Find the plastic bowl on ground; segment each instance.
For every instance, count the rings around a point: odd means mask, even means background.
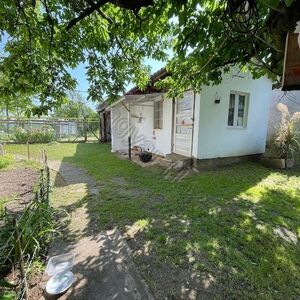
[[[46,269],[46,273],[51,276],[54,276],[61,273],[66,273],[66,272],[71,270],[74,265],[75,258],[75,254],[71,253],[67,253],[69,254],[64,254],[51,257],[48,262]]]
[[[75,280],[74,274],[72,272],[68,271],[67,272],[58,274],[50,278],[46,285],[46,292],[51,295],[55,295],[63,293],[68,290]]]

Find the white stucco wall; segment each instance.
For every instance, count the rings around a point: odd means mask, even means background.
[[[139,146],[147,150],[152,152],[153,146],[152,136],[153,120],[153,102],[147,102],[140,105],[131,106],[132,118],[131,117],[132,133],[132,146]],[[137,117],[141,117],[141,122]]]
[[[198,144],[193,148],[197,150],[197,158],[204,159],[245,155],[252,154],[263,153],[265,148],[269,109],[269,105],[271,96],[272,82],[264,76],[257,80],[253,80],[250,74],[239,73],[238,76],[243,76],[243,78],[225,74],[222,84],[215,86],[204,86],[201,93],[200,99],[199,129],[193,140]],[[227,126],[230,91],[236,91],[248,93],[250,94],[247,123],[246,128],[231,128]],[[221,102],[215,105],[214,100],[216,92],[221,96]]]
[[[145,102],[138,105],[130,105],[131,115],[131,142],[132,146],[139,146],[152,152],[164,156],[171,152],[172,122],[172,100],[164,99],[163,106],[163,120],[162,129],[153,129],[153,102]],[[112,152],[121,151],[128,152],[128,112],[121,103],[111,109],[112,111]]]
[[[172,123],[172,100],[170,99],[164,99],[163,106],[163,120],[162,129],[157,129],[153,130],[153,143],[155,151],[155,153],[165,156],[167,154],[171,153],[172,145],[172,130],[173,132]]]
[[[122,105],[118,105],[112,108],[111,109],[111,133],[112,131],[111,140],[111,148],[112,152],[120,151],[124,151],[127,152],[128,150],[128,118],[127,111]]]

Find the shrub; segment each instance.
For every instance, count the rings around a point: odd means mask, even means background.
[[[0,169],[7,167],[12,161],[12,157],[8,155],[3,155],[5,156],[0,156]]]
[[[24,129],[20,127],[18,127],[17,129],[16,127],[15,137],[15,141],[18,143],[27,143],[27,142],[29,139],[30,133],[29,131]]]
[[[33,129],[27,130],[29,129],[20,128],[20,127],[16,129],[15,137],[15,141],[18,143],[28,143],[26,142],[33,143],[49,143],[55,140],[55,132],[53,128],[49,126],[46,125],[39,129]]]
[[[277,129],[274,138],[274,144],[279,155],[279,157],[286,159],[291,156],[292,158],[295,152],[299,152],[300,148],[299,139],[299,132],[297,128],[297,124],[299,123],[300,119],[300,112],[296,112],[291,115],[288,110],[287,106],[281,103],[277,105],[278,110],[282,113],[282,119],[280,125]]]

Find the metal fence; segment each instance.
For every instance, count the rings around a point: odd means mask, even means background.
[[[40,129],[44,126],[49,126],[54,129],[55,135],[55,140],[61,142],[66,142],[95,141],[100,140],[99,132],[99,128],[100,120],[96,118],[91,119],[87,118],[86,119],[70,118],[66,119],[50,118],[35,118],[13,117],[0,117],[0,141],[14,142],[17,128],[22,128],[28,130]]]
[[[15,278],[14,283],[11,284],[0,278],[0,282],[5,283],[0,285],[0,299],[2,294],[5,299],[28,299],[28,279],[33,262],[44,248],[42,244],[53,232],[50,227],[52,215],[52,211],[49,205],[50,179],[50,174],[45,151],[42,152],[43,166],[40,172],[40,176],[34,199],[22,211],[12,212],[6,209],[0,216],[1,223],[0,226],[1,231],[0,238],[1,242],[0,249],[0,275],[7,273],[13,273]]]

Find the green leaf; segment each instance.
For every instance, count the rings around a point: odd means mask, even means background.
[[[285,3],[287,7],[289,7],[296,1],[294,0],[284,0]]]

